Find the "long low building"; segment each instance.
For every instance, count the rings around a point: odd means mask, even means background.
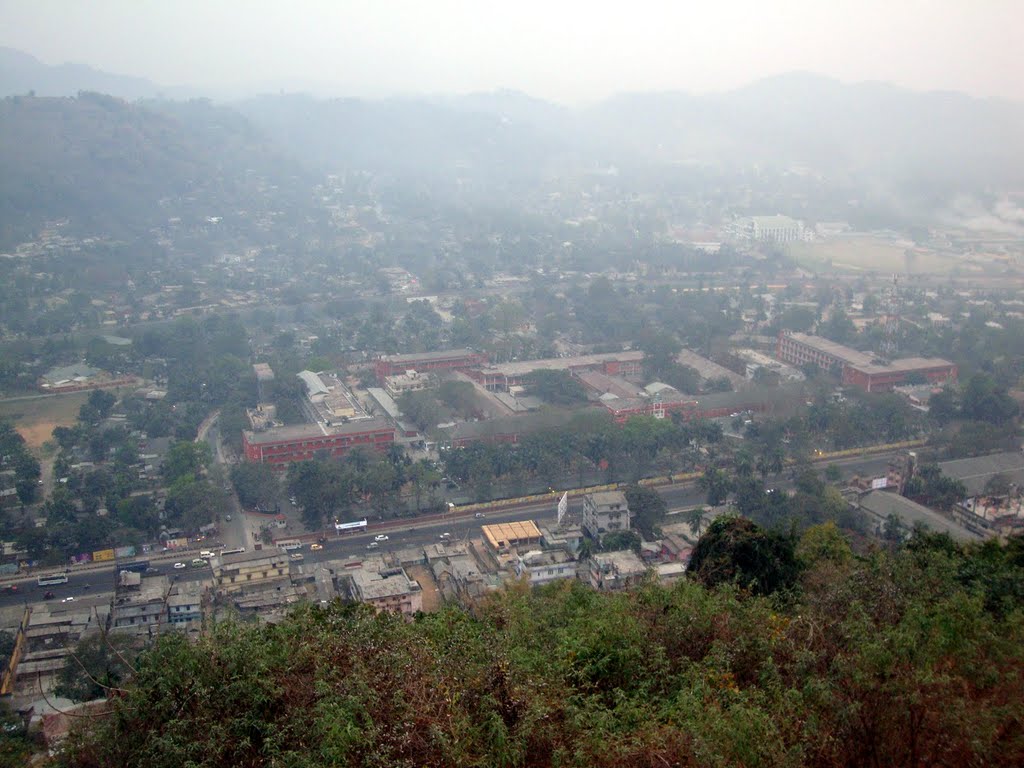
[[[380,418],[375,418],[330,426],[319,424],[302,424],[275,428],[262,432],[243,431],[243,448],[247,460],[255,462],[278,464],[311,459],[319,455],[339,457],[360,446],[384,451],[395,441],[395,427]]]
[[[798,367],[810,363],[828,371],[839,370],[844,384],[858,387],[868,392],[888,391],[914,377],[921,377],[934,384],[957,379],[957,366],[951,362],[940,358],[903,358],[887,362],[878,360],[873,356],[818,336],[795,332],[783,332],[778,337],[776,355],[782,361]]]
[[[619,352],[594,354],[575,357],[553,358],[513,362],[489,366],[473,370],[467,370],[466,374],[479,381],[487,390],[507,392],[510,387],[523,385],[531,374],[539,370],[566,371],[573,372],[587,370],[597,371],[609,375],[628,377],[642,374],[644,353],[640,350]]]
[[[436,352],[401,354],[383,356],[376,361],[375,373],[379,383],[384,384],[386,377],[405,373],[412,370],[422,373],[443,370],[454,370],[483,365],[487,362],[487,356],[469,349],[457,349]]]

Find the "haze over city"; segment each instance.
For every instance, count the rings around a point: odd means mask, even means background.
[[[488,766],[611,768],[744,765],[825,768],[1024,765],[1024,100],[1021,2],[724,0],[720,2],[185,1],[0,2],[0,763],[38,768]]]
[[[1024,55],[1016,35],[1024,22],[1024,5],[1013,0],[974,2],[967,0],[835,0],[830,2],[735,0],[711,3],[642,0],[630,3],[526,0],[514,3],[447,0],[424,2],[303,0],[289,3],[237,0],[168,2],[109,0],[85,3],[5,0],[0,5],[0,44],[25,51],[49,64],[82,63],[114,73],[148,78],[166,87],[187,86],[215,94],[247,95],[266,90],[302,90],[324,95],[452,94],[508,88],[564,103],[583,103],[626,91],[722,91],[788,71],[809,71],[851,82],[875,79],[919,90],[958,90],[972,95],[1024,99]]]

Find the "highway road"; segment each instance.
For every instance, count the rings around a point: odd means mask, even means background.
[[[304,565],[329,560],[365,557],[371,550],[366,549],[376,535],[386,534],[389,540],[373,548],[372,552],[384,552],[420,546],[436,541],[446,532],[455,540],[478,535],[481,524],[533,519],[539,522],[554,522],[556,506],[560,493],[553,493],[549,501],[489,512],[482,519],[469,515],[455,515],[448,519],[410,520],[398,523],[391,521],[371,526],[369,532],[328,538],[323,550],[313,552],[306,546],[302,551]],[[93,563],[88,571],[70,569],[68,584],[46,587],[37,587],[35,576],[17,581],[18,591],[13,594],[0,591],[0,608],[26,603],[41,602],[46,591],[52,591],[55,596],[49,603],[58,603],[66,597],[74,597],[76,603],[84,599],[97,600],[105,595],[108,602],[114,587],[115,565],[100,569]],[[209,568],[195,569],[189,567],[174,569],[175,562],[189,563],[195,555],[190,553],[150,555],[152,574],[159,574],[183,581],[192,581],[210,577]],[[691,508],[705,503],[704,493],[694,484],[660,487],[660,492],[670,511]],[[891,455],[877,455],[866,457],[854,457],[834,462],[844,469],[844,474],[859,474],[863,476],[879,476],[885,473]],[[792,488],[792,481],[784,474],[769,480],[769,486],[784,489]],[[577,512],[581,507],[581,499],[570,499],[570,511]]]

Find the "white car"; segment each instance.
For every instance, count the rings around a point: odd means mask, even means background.
[[[304,560],[304,555],[300,553],[292,553],[289,558],[293,561],[300,561]]]
[[[178,562],[173,565],[174,570],[175,569],[183,569],[187,567],[186,563],[182,562]]]
[[[390,540],[388,535],[381,534],[375,536],[374,541],[378,542],[382,542]]]
[[[68,596],[70,597],[63,598],[61,602],[64,603],[72,602],[76,599],[72,596]]]
[[[367,549],[369,550],[374,549],[379,547],[379,543],[375,541],[367,545]]]
[[[451,538],[451,534],[447,532],[440,534],[439,538],[442,539],[449,539]]]

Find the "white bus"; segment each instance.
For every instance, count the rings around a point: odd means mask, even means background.
[[[363,532],[365,532],[367,525],[367,519],[344,523],[336,522],[334,526],[338,534],[353,534]]]
[[[301,541],[297,540],[281,540],[277,542],[277,546],[284,551],[291,551],[301,549],[303,545]]]
[[[64,573],[56,574],[44,576],[39,576],[36,583],[40,586],[50,586],[64,584],[68,583],[68,576]]]

